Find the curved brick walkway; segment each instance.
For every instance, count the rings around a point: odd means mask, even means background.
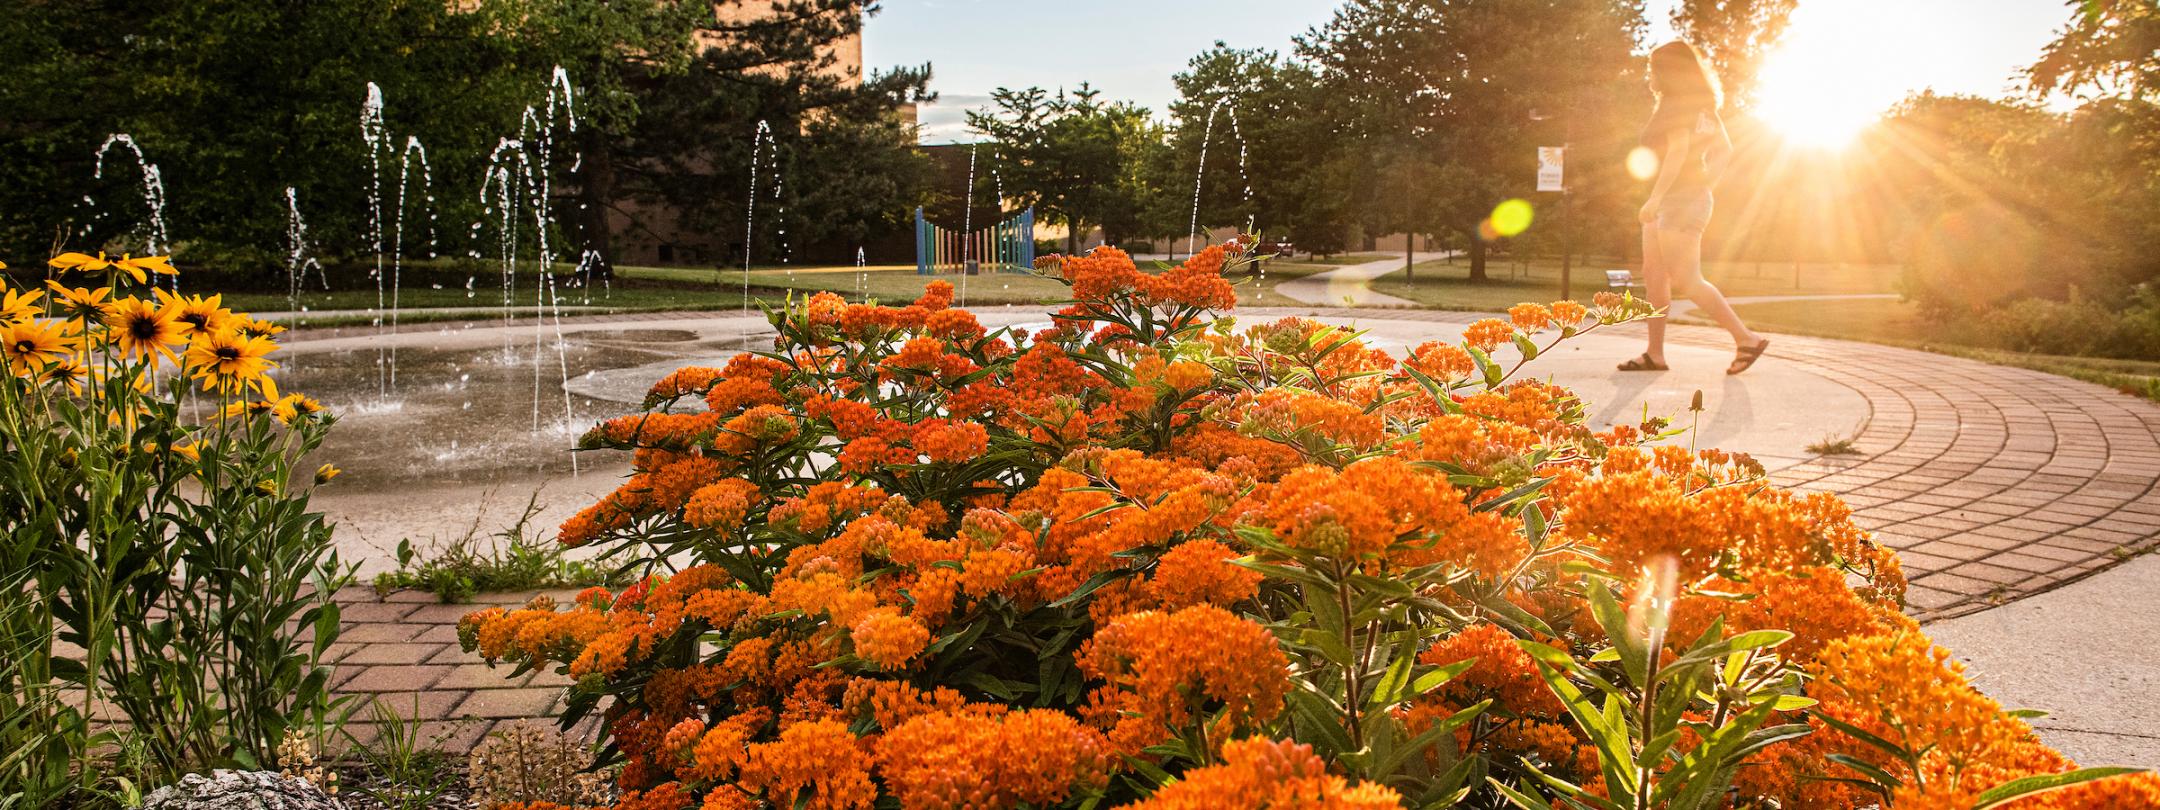
[[[1857,522],[1900,553],[1909,580],[1908,611],[1924,621],[1969,613],[2079,579],[2160,544],[2160,404],[2061,376],[1918,351],[1846,341],[1775,335],[1769,362],[1792,363],[1857,393],[1867,401],[1868,415],[1854,441],[1860,455],[1819,457],[1772,467],[1772,479],[1783,486],[1838,494],[1854,507]],[[1270,316],[1295,312],[1374,323],[1406,320],[1465,325],[1480,316],[1473,312],[1261,309]],[[1721,329],[1675,325],[1669,333],[1676,344],[1726,350],[1732,345]]]
[[[1773,460],[1772,477],[1783,486],[1837,493],[1855,507],[1856,520],[1901,554],[1910,582],[1909,611],[1924,621],[1971,613],[2084,577],[2160,544],[2160,405],[2064,377],[1904,349],[1787,335],[1776,337],[1768,363],[1790,364],[1863,397],[1867,411],[1854,441],[1861,455]],[[382,597],[357,587],[344,593],[346,634],[333,649],[339,691],[380,697],[402,715],[416,696],[446,748],[462,751],[492,727],[513,719],[546,715],[558,708],[562,678],[546,674],[510,680],[457,649],[454,623],[475,605],[435,605],[426,594],[397,593]],[[1237,312],[1249,320],[1299,314],[1446,337],[1480,314],[1418,310],[1271,308]],[[651,313],[565,319],[565,331],[613,324],[667,321],[732,334],[743,328],[733,313]],[[1671,337],[1678,346],[1725,351],[1731,345],[1720,330],[1674,325]],[[484,604],[521,604],[523,594],[481,599]],[[300,344],[339,337],[336,330],[298,337]]]

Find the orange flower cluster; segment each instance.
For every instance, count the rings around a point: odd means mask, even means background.
[[[1301,694],[1341,702],[1335,659],[1415,657],[1398,668],[1372,659],[1366,672],[1418,672],[1469,662],[1458,678],[1360,717],[1410,739],[1472,705],[1491,705],[1422,761],[1477,756],[1496,774],[1522,774],[1521,764],[1594,783],[1601,766],[1515,634],[1529,633],[1588,662],[1605,641],[1583,591],[1599,569],[1619,583],[1669,559],[1679,571],[1668,655],[1709,631],[1792,630],[1795,638],[1775,650],[1830,716],[1930,753],[1899,806],[1948,806],[2015,777],[2069,768],[1924,645],[1899,610],[1904,582],[1893,554],[1872,543],[1836,498],[1778,490],[1746,456],[1644,444],[1662,422],[1592,433],[1572,392],[1534,379],[1490,383],[1474,354],[1532,334],[1571,336],[1644,314],[1642,302],[1601,294],[1595,306],[1525,304],[1470,326],[1462,343],[1423,343],[1399,359],[1340,327],[1292,317],[1238,331],[1205,319],[1231,299],[1219,247],[1163,273],[1144,273],[1114,247],[1048,263],[1076,300],[1036,334],[986,331],[941,282],[908,306],[851,305],[822,293],[774,314],[775,351],[675,373],[649,391],[647,412],[601,423],[581,443],[631,451],[632,471],[622,485],[563,526],[564,543],[624,543],[638,557],[694,557],[680,573],[555,604],[477,612],[460,625],[461,642],[492,660],[562,671],[579,700],[596,702],[623,763],[621,808],[1396,807],[1425,769],[1370,775],[1299,743],[1327,739]],[[1834,753],[1901,768],[1824,725],[1756,754],[1737,776],[1735,806],[1839,807],[1860,803]],[[1345,653],[1312,631],[1339,594],[1358,623]],[[2036,807],[2107,806],[2100,784],[2047,795]],[[2149,791],[2151,783],[2116,779],[2118,791]],[[1502,801],[1478,784],[1480,806]]]
[[[1074,297],[1084,303],[1126,298],[1148,307],[1177,307],[1198,310],[1228,309],[1235,304],[1235,293],[1230,284],[1219,275],[1228,254],[1227,249],[1220,245],[1212,246],[1191,257],[1180,266],[1158,275],[1140,272],[1125,251],[1105,245],[1084,256],[1069,257],[1062,262],[1061,275],[1071,284]]]
[[[1124,615],[1103,628],[1083,646],[1077,659],[1082,672],[1105,683],[1093,692],[1083,715],[1106,729],[1115,749],[1131,756],[1201,718],[1203,710],[1219,705],[1218,722],[1231,730],[1250,729],[1277,713],[1289,688],[1287,660],[1266,628],[1216,607],[1201,605],[1170,612],[1149,611]]]
[[[1327,765],[1307,745],[1253,738],[1230,741],[1224,745],[1224,763],[1190,771],[1180,780],[1144,800],[1125,806],[1130,810],[1272,810],[1276,808],[1297,808],[1301,810],[1394,810],[1403,806],[1403,799],[1396,791],[1381,785],[1368,783],[1351,786],[1343,777],[1330,774]]]
[[[1054,806],[1080,791],[1103,787],[1112,772],[1109,741],[1100,733],[1063,712],[1039,709],[1006,713],[1003,706],[977,706],[965,711],[924,713],[893,726],[877,743],[878,771],[903,807],[925,810],[950,810]]]
[[[1821,654],[1820,676],[1808,688],[1826,714],[1920,754],[1917,771],[1872,748],[1855,744],[1843,753],[1866,760],[1900,777],[1904,785],[1891,798],[1896,807],[1971,807],[1982,792],[2011,780],[2069,770],[2070,760],[2040,743],[2032,728],[1966,682],[1960,665],[1910,627],[1896,631],[1850,636],[1826,645]],[[2119,807],[2160,807],[2160,776],[2148,772],[2052,793],[2016,803],[2020,807],[2050,808]]]

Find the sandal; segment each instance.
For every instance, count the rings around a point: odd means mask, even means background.
[[[1637,357],[1619,365],[1617,370],[1630,372],[1637,371],[1665,371],[1669,369],[1668,365],[1654,361],[1647,352]]]
[[[1727,375],[1737,375],[1749,369],[1759,359],[1764,355],[1770,343],[1769,339],[1763,339],[1754,346],[1738,348],[1735,359],[1727,371]]]

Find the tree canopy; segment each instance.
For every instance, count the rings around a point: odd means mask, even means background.
[[[478,219],[478,189],[500,140],[529,137],[528,107],[543,107],[557,66],[575,89],[578,136],[553,150],[561,210],[586,212],[562,219],[560,239],[606,251],[612,231],[655,216],[680,217],[693,228],[740,215],[741,197],[712,191],[746,186],[749,143],[760,119],[775,131],[779,157],[792,171],[816,171],[822,182],[795,184],[788,207],[802,238],[859,239],[872,230],[900,228],[897,214],[919,199],[924,170],[896,106],[927,95],[928,66],[853,76],[835,68],[828,46],[856,33],[876,5],[859,0],[786,0],[776,3],[626,3],[603,0],[400,0],[314,0],[304,3],[233,3],[191,0],[146,5],[77,0],[45,0],[36,13],[0,14],[0,169],[0,248],[17,257],[61,249],[140,248],[140,178],[133,165],[110,165],[93,181],[95,152],[111,133],[128,133],[163,174],[170,239],[193,258],[233,266],[263,266],[283,247],[290,186],[318,244],[329,251],[365,252],[375,174],[384,169],[384,147],[363,143],[359,115],[370,84],[379,88],[387,149],[400,159],[410,138],[426,151],[446,254],[476,250],[459,224]]]

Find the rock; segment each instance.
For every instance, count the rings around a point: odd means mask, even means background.
[[[218,770],[209,775],[191,774],[183,777],[178,784],[160,788],[146,797],[140,810],[345,810],[341,803],[303,779],[283,776],[277,772]]]

